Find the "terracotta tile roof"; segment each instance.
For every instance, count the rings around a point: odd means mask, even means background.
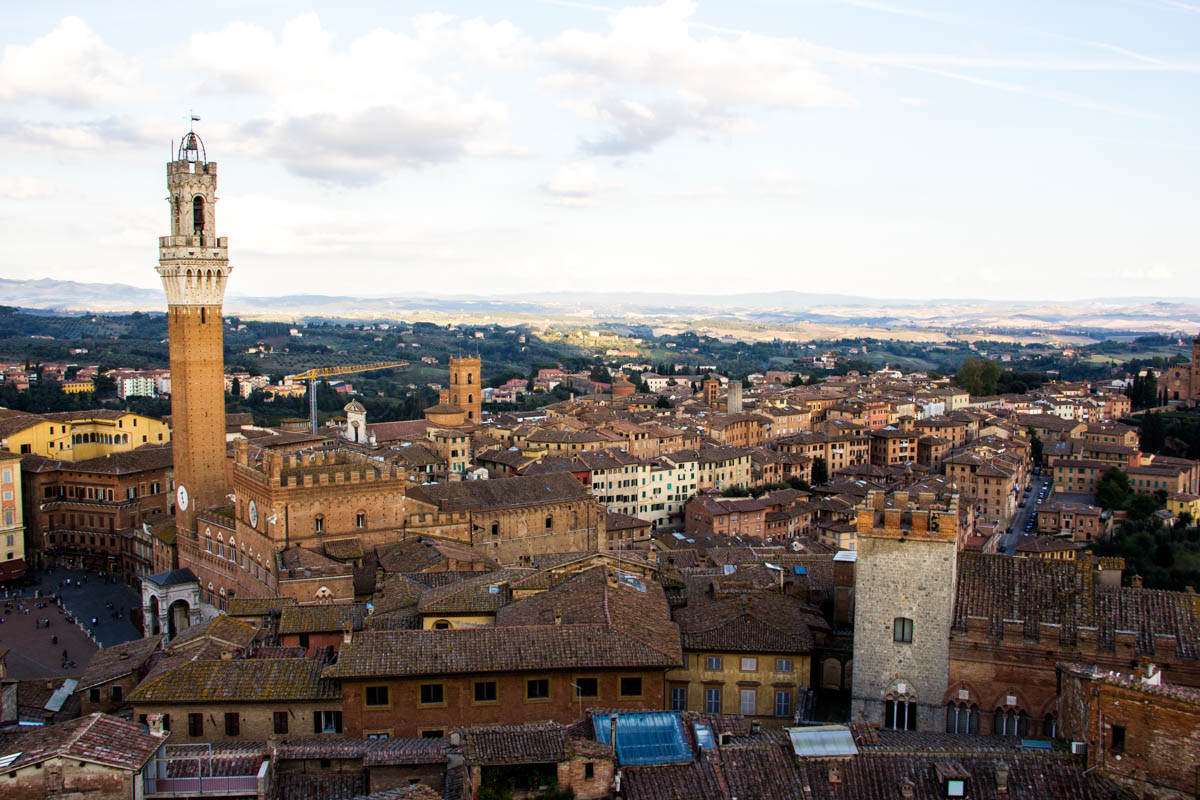
[[[680,629],[684,649],[741,652],[806,653],[812,651],[813,639],[810,627],[827,631],[828,626],[807,603],[791,597],[768,592],[753,592],[730,598],[689,600],[688,606],[676,610],[675,619]]]
[[[424,437],[428,429],[437,426],[423,419],[392,422],[370,423],[366,426],[367,434],[375,436],[377,441],[381,443],[406,440],[410,441]]]
[[[413,487],[407,493],[413,498],[436,506],[445,511],[460,510],[470,508],[483,509],[502,508],[543,503],[585,499],[591,496],[589,491],[569,473],[548,473],[543,475],[510,477],[491,480],[469,481]]]
[[[349,561],[363,558],[363,550],[361,540],[355,537],[325,541],[323,545],[324,553],[327,557],[339,561]]]
[[[496,626],[556,626],[556,617],[561,620],[561,627],[596,625],[623,633],[642,646],[651,648],[667,661],[678,663],[682,661],[678,628],[671,620],[666,598],[660,585],[648,579],[636,581],[644,590],[617,581],[618,572],[602,565],[587,570],[551,589],[515,602],[497,611]]]
[[[361,630],[366,613],[365,603],[289,606],[283,608],[280,616],[278,634],[324,633],[341,632],[346,624],[350,624],[352,630]]]
[[[319,666],[310,659],[254,659],[242,660],[189,661],[154,678],[147,679],[130,694],[129,702],[136,705],[182,703],[268,702],[301,701],[340,701],[341,694],[335,683],[322,679]]]
[[[135,640],[101,649],[95,652],[79,680],[76,690],[82,691],[140,670],[146,666],[152,655],[162,649],[164,636],[158,635]]]
[[[352,800],[444,800],[446,795],[423,783],[417,783],[404,786],[400,786],[382,790],[369,794],[356,795]]]
[[[88,716],[63,723],[35,728],[25,733],[15,740],[5,742],[0,756],[20,753],[19,757],[0,770],[3,774],[49,758],[64,757],[130,771],[139,770],[166,740],[144,732],[141,726],[106,714],[95,713]]]
[[[474,612],[479,613],[492,613],[512,601],[510,582],[533,574],[535,570],[527,568],[509,568],[481,574],[477,577],[429,589],[422,593],[417,604],[419,613],[425,614]]]
[[[1032,552],[1037,553],[1071,551],[1078,549],[1078,544],[1051,536],[1037,536],[1033,537],[1026,537],[1026,541],[1019,543],[1015,548],[1015,552]]]
[[[306,657],[307,653],[307,649],[299,646],[270,646],[258,648],[250,658],[263,659],[293,659]]]
[[[265,617],[273,611],[281,610],[285,606],[297,604],[296,598],[284,597],[277,598],[231,598],[227,600],[226,606],[227,614],[231,617]]]
[[[567,760],[570,756],[570,747],[566,727],[556,722],[521,725],[467,728],[461,729],[463,756],[469,766],[488,765],[554,763]]]
[[[606,521],[605,528],[608,532],[623,530],[650,529],[652,522],[640,518],[609,510],[604,517]]]
[[[0,419],[0,439],[2,439],[25,430],[46,421],[46,419],[40,415],[19,412],[11,416]]]
[[[449,560],[463,563],[481,563],[490,569],[495,568],[496,562],[484,554],[466,544],[451,542],[425,537],[418,537],[410,540],[377,546],[375,550],[379,566],[389,573],[422,573],[431,568],[442,565]]]
[[[954,757],[954,767],[967,773],[967,795],[974,800],[1046,800],[1133,800],[1134,795],[1119,789],[1096,773],[1084,775],[1076,762],[1060,754],[1006,753],[1000,754],[959,754]],[[946,794],[935,767],[946,760],[945,754],[912,752],[890,753],[861,752],[850,759],[798,759],[798,769],[806,800],[888,800],[901,797],[902,785],[911,786],[913,800],[942,800]],[[997,792],[997,770],[1002,766],[1007,767],[1007,793]],[[842,783],[833,786],[829,780],[830,768],[840,768]]]
[[[278,746],[278,758],[288,760],[337,759],[353,760],[362,758],[364,766],[376,766],[410,764],[435,764],[448,762],[450,748],[448,740],[441,738],[393,738],[381,740],[344,738],[328,736],[287,739]]]
[[[1177,652],[1182,658],[1197,659],[1200,631],[1191,594],[1187,593],[1135,588],[1109,588],[1099,585],[1091,562],[1056,559],[1042,559],[960,552],[954,610],[954,629],[964,632],[969,617],[987,619],[990,633],[999,636],[1005,619],[1023,622],[1027,636],[1037,637],[1039,622],[1061,625],[1060,642],[1074,644],[1079,628],[1094,628],[1100,647],[1113,648],[1117,630],[1136,632],[1137,652],[1153,655],[1156,635],[1175,636]]]
[[[182,631],[170,642],[169,647],[172,651],[187,648],[200,640],[204,639],[238,648],[247,649],[252,645],[258,634],[258,628],[244,621],[222,614],[208,622],[191,626]]]
[[[419,631],[371,631],[357,634],[352,642],[342,646],[336,663],[324,671],[327,678],[356,678],[522,671],[556,669],[611,668],[664,668],[679,665],[681,658],[671,657],[612,628],[602,625],[554,625],[537,627],[509,628],[502,627]]]
[[[158,469],[166,469],[173,466],[173,458],[171,444],[151,444],[144,445],[136,449],[74,462],[51,459],[34,455],[27,455],[22,458],[22,470],[30,472],[46,472],[59,470],[71,472],[82,472],[94,474],[123,475]]]

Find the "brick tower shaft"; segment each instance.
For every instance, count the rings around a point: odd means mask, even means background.
[[[191,131],[181,143],[176,161],[167,164],[168,198],[171,208],[171,235],[160,237],[159,272],[168,302],[168,328],[172,391],[172,434],[176,491],[176,521],[178,529],[192,533],[195,510],[224,504],[227,487],[225,464],[225,427],[222,308],[226,281],[230,271],[227,254],[227,239],[216,237],[215,218],[217,163],[207,161],[201,140]]]

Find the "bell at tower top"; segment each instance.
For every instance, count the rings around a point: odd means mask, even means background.
[[[176,160],[203,164],[207,162],[206,154],[203,142],[194,129],[190,129],[188,133],[181,139],[177,154]],[[191,120],[195,121],[199,118],[193,116]]]

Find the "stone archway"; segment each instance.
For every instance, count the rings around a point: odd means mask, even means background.
[[[190,625],[190,607],[187,601],[181,598],[171,603],[168,609],[167,620],[169,639],[174,639],[176,635]]]

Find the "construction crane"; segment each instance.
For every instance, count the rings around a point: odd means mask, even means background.
[[[286,376],[291,380],[307,380],[310,411],[310,430],[313,435],[317,435],[318,429],[318,421],[316,391],[316,381],[336,376],[378,370],[409,366],[409,361],[388,361],[346,366],[337,366],[311,369],[302,373]]]

